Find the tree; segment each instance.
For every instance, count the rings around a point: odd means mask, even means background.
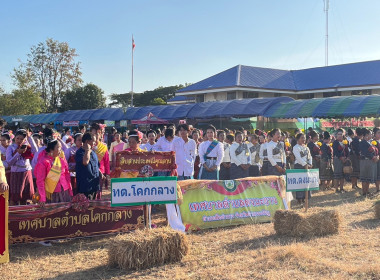
[[[45,42],[41,42],[34,46],[32,46],[26,62],[24,63],[21,62],[18,68],[14,69],[12,77],[16,86],[21,89],[27,88],[32,89],[40,93],[45,106],[49,112],[57,112],[65,92],[79,86],[82,82],[81,78],[80,63],[74,60],[78,55],[75,49],[69,47],[68,43],[58,41],[48,38]]]
[[[35,92],[31,89],[17,89],[8,94],[4,93],[0,95],[0,115],[21,115],[38,114],[42,112],[43,102],[38,93]]]
[[[104,97],[104,93],[102,89],[95,85],[90,83],[82,87],[78,87],[72,90],[66,92],[62,100],[62,104],[61,111],[71,110],[92,109],[102,108],[106,107],[106,98]]]
[[[184,87],[181,83],[180,85],[171,86],[167,87],[162,87],[162,86],[150,91],[146,91],[142,93],[134,93],[134,106],[138,107],[142,106],[155,105],[162,105],[167,104],[167,100],[175,96],[175,92],[180,89]],[[108,106],[117,106],[126,107],[131,104],[131,93],[126,93],[122,94],[111,94],[110,98],[112,102]],[[186,87],[190,84],[185,84]]]

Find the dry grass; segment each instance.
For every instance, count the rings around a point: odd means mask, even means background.
[[[277,210],[274,216],[274,229],[278,235],[286,235],[296,237],[309,237],[330,235],[338,233],[342,222],[341,217],[338,211],[333,209],[331,210],[326,210],[323,208],[312,208],[312,210],[306,213],[302,210],[297,211],[291,210]]]
[[[184,233],[174,230],[169,227],[160,227],[162,228],[152,229],[138,230],[129,234],[121,234],[109,240],[108,252],[109,262],[110,266],[118,267],[125,270],[139,270],[161,265],[168,263],[180,262],[184,256],[189,252],[187,237]]]
[[[375,212],[375,217],[376,219],[380,219],[380,200],[378,201],[374,204]]]
[[[360,196],[358,191],[353,191],[343,194],[336,194],[331,190],[316,194],[310,201],[310,206],[335,209],[341,213],[343,220],[342,229],[338,234],[316,238],[300,238],[277,236],[271,223],[254,225],[249,225],[204,231],[188,235],[188,240],[191,245],[190,253],[179,263],[169,264],[140,271],[128,272],[107,266],[108,259],[106,244],[112,237],[101,237],[68,241],[54,244],[50,247],[43,247],[37,244],[13,245],[10,250],[12,263],[0,265],[0,279],[157,279],[340,279],[380,279],[380,220],[374,219],[373,200],[365,199]]]

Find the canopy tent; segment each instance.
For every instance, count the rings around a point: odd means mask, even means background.
[[[265,117],[274,118],[302,118],[306,117],[323,118],[333,118],[373,116],[378,116],[380,113],[380,95],[361,96],[357,95],[357,96],[336,97],[326,98],[316,98],[305,100],[298,100],[282,104],[276,108],[276,107],[269,108],[264,114]]]
[[[289,97],[280,97],[276,98],[263,98],[249,99],[235,100],[215,102],[209,102],[197,103],[192,107],[187,116],[187,118],[194,119],[203,119],[219,117],[243,117],[260,116],[264,114],[266,110],[267,110],[273,106],[276,107],[283,103],[290,102],[295,100]]]
[[[9,123],[17,122],[34,123],[40,123],[44,124],[53,122],[62,114],[60,113],[45,113],[47,114],[27,115],[23,115],[7,116],[3,116],[3,119]]]
[[[169,122],[166,120],[160,119],[156,117],[153,113],[150,112],[149,114],[144,117],[138,120],[132,120],[132,124],[137,124],[141,125],[146,124],[144,125],[153,124],[166,124]]]

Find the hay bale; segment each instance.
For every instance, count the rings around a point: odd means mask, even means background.
[[[380,219],[380,200],[376,202],[375,202],[374,206],[375,210],[375,217],[376,219]]]
[[[180,261],[189,252],[187,238],[184,233],[165,227],[164,228],[139,230],[132,233],[119,235],[109,242],[108,253],[110,265],[118,267],[125,270],[138,270]]]
[[[341,222],[341,218],[337,210],[323,210],[315,209],[307,213],[302,213],[286,210],[280,210],[276,211],[274,218],[274,229],[278,235],[284,235],[298,237],[323,236],[338,233],[340,228]]]

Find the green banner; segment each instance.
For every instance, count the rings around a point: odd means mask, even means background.
[[[194,230],[227,226],[232,225],[246,224],[267,222],[271,221],[276,210],[282,209],[286,209],[285,194],[285,186],[282,178],[275,176],[258,178],[250,178],[238,180],[220,181],[193,181],[189,183],[185,183],[179,182],[183,196],[183,200],[180,206],[182,220],[187,230]]]

